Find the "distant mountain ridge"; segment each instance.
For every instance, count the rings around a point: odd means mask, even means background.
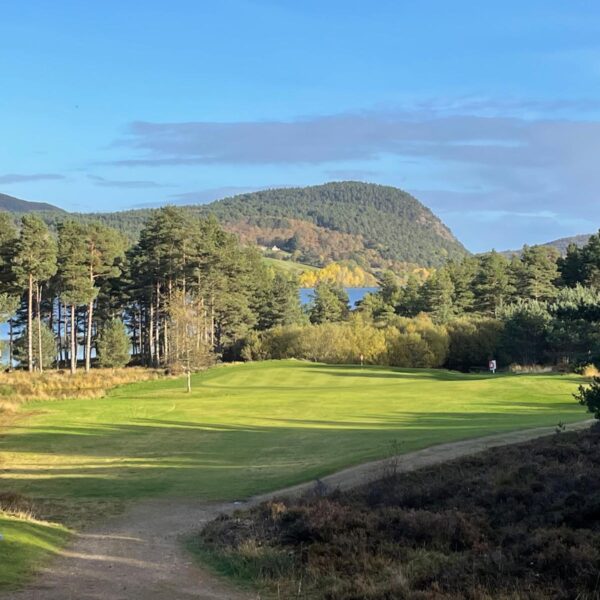
[[[40,202],[33,202],[27,201],[5,194],[0,193],[0,210],[19,213],[40,212],[66,212],[59,208],[48,203]]]
[[[583,247],[588,241],[592,234],[580,234],[578,235],[561,238],[541,244],[535,244],[539,246],[550,247],[556,248],[563,257],[566,253],[569,245],[574,244],[579,247]],[[515,255],[520,255],[522,251],[520,250],[510,250],[501,252],[504,256],[511,257]]]

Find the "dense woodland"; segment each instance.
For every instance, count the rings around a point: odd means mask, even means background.
[[[213,218],[200,219],[172,207],[151,213],[137,241],[133,246],[117,231],[98,223],[82,224],[69,219],[57,224],[56,237],[36,214],[22,216],[19,229],[13,227],[11,216],[0,214],[1,252],[0,316],[10,326],[9,357],[32,370],[42,370],[52,365],[76,370],[80,358],[87,371],[95,361],[102,366],[121,366],[129,362],[150,366],[194,369],[211,362],[215,356],[229,357],[250,329],[266,329],[301,315],[296,281],[266,269],[256,250],[241,247],[234,236],[225,232]]]
[[[402,286],[392,272],[383,273],[378,292],[366,296],[357,310],[350,313],[342,290],[326,284],[318,285],[309,315],[313,327],[281,327],[263,333],[246,347],[247,356],[257,358],[278,358],[295,357],[337,363],[356,363],[361,358],[367,363],[412,367],[446,367],[463,370],[486,367],[488,359],[496,358],[503,367],[511,365],[550,365],[572,370],[600,360],[600,236],[595,234],[582,249],[572,244],[563,258],[551,247],[525,247],[521,253],[510,260],[495,252],[449,262],[422,282],[413,276]]]
[[[270,269],[255,248],[242,245],[234,235],[225,232],[213,216],[199,217],[183,209],[169,207],[149,213],[136,244],[103,223],[73,221],[67,214],[52,231],[38,215],[26,214],[16,228],[9,213],[0,213],[0,320],[9,324],[8,363],[15,361],[31,370],[101,366],[121,366],[128,363],[179,370],[199,368],[216,360],[283,358],[292,357],[340,363],[366,363],[421,367],[447,367],[466,370],[485,366],[489,358],[497,358],[502,366],[548,364],[572,368],[599,360],[600,352],[600,236],[592,236],[582,249],[571,245],[563,258],[551,247],[526,247],[510,260],[495,252],[451,260],[423,280],[413,276],[403,285],[390,270],[381,276],[379,292],[367,295],[357,310],[351,311],[344,289],[326,281],[317,285],[313,301],[304,311],[300,304],[297,277]]]

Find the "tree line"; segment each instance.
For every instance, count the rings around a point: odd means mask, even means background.
[[[235,237],[225,232],[213,217],[201,218],[180,209],[168,207],[152,213],[144,224],[137,243],[132,244],[116,230],[101,223],[82,223],[68,218],[57,223],[54,232],[35,214],[24,215],[16,228],[9,214],[0,213],[0,320],[9,324],[9,366],[16,360],[31,371],[41,371],[51,365],[76,371],[80,363],[87,372],[95,364],[102,366],[120,366],[130,362],[144,366],[194,369],[213,360],[215,356],[234,356],[237,344],[251,329],[269,328],[301,314],[296,280],[281,273],[275,273],[265,267],[258,252],[240,245]]]
[[[16,226],[8,214],[0,214],[0,321],[9,323],[9,366],[15,361],[33,371],[51,367],[89,370],[94,366],[120,366],[128,363],[160,368],[193,370],[216,360],[278,358],[290,356],[335,362],[366,362],[404,366],[443,366],[466,370],[484,365],[492,356],[505,364],[562,363],[571,366],[600,360],[600,234],[591,237],[583,248],[569,247],[564,258],[549,247],[525,247],[520,255],[509,260],[496,252],[450,260],[424,280],[415,276],[402,283],[391,271],[382,274],[377,292],[367,295],[355,310],[351,310],[344,289],[326,280],[318,284],[309,307],[300,306],[297,277],[268,268],[257,249],[245,246],[222,228],[213,216],[202,217],[183,209],[168,207],[150,212],[135,243],[104,223],[76,221],[66,216],[51,229],[37,214],[26,214]]]
[[[409,367],[446,367],[464,370],[484,368],[490,358],[496,358],[504,365],[560,364],[569,369],[590,363],[600,363],[600,235],[593,235],[584,247],[570,246],[564,258],[552,247],[525,247],[520,255],[509,259],[495,252],[448,262],[422,282],[413,276],[402,286],[392,272],[382,274],[379,291],[366,296],[355,311],[349,310],[347,297],[341,289],[326,283],[318,285],[309,311],[310,327],[288,327],[266,332],[252,339],[247,349],[248,357],[269,358],[297,357],[334,362],[358,362],[360,355],[367,362]]]

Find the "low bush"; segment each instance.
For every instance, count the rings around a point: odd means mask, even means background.
[[[220,518],[207,525],[194,542],[205,558],[227,573],[229,565],[244,563],[246,568],[228,572],[282,598],[308,598],[325,600],[458,599],[482,600],[492,598],[523,600],[597,598],[600,567],[600,430],[580,434],[561,434],[526,444],[493,450],[473,457],[405,474],[396,474],[364,488],[317,497],[267,502],[253,509]]]

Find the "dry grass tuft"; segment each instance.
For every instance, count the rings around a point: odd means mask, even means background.
[[[15,371],[8,373],[0,373],[0,413],[7,413],[14,412],[20,404],[28,401],[75,398],[95,398],[102,397],[110,389],[120,385],[142,381],[157,379],[165,375],[162,371],[140,368],[125,368],[121,369],[93,369],[90,373],[80,372],[73,375],[65,371],[47,371],[43,373],[30,373],[23,371]]]

